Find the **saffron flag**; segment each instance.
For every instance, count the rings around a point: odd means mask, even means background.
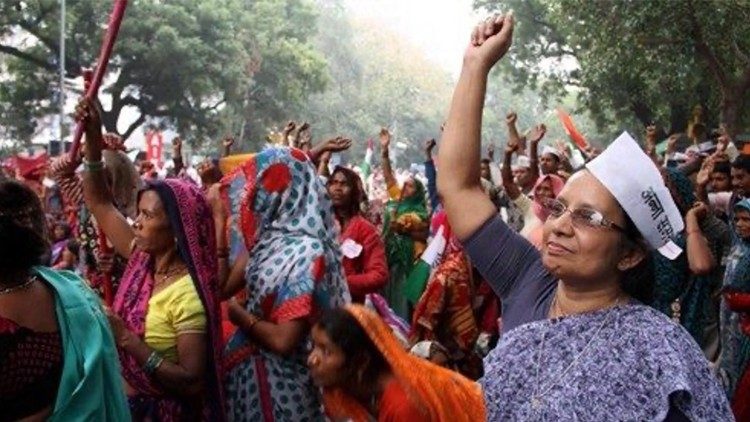
[[[589,144],[583,135],[579,132],[575,126],[573,121],[570,115],[561,108],[557,109],[558,116],[561,122],[566,133],[569,137],[581,150],[585,150],[589,148]]]

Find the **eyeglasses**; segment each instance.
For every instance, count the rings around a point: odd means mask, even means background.
[[[590,208],[580,208],[572,210],[564,204],[556,199],[545,198],[542,202],[543,207],[548,211],[550,218],[558,218],[567,212],[570,212],[573,224],[576,225],[595,228],[600,227],[606,227],[623,233],[627,233],[625,229],[605,218],[602,213]]]

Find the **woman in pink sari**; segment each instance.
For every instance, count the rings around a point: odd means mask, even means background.
[[[217,256],[214,226],[210,206],[198,187],[179,180],[152,181],[138,194],[138,213],[132,227],[115,207],[101,172],[103,165],[101,161],[101,125],[96,110],[85,100],[77,108],[77,119],[85,121],[87,142],[85,166],[87,170],[83,184],[86,204],[119,255],[129,260],[115,297],[113,308],[108,314],[118,349],[133,421],[224,420],[223,399],[219,373],[222,343],[221,339],[219,307],[217,299]]]

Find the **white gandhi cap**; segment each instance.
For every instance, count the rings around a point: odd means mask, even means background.
[[[587,169],[610,191],[629,216],[649,244],[669,259],[675,259],[682,253],[682,249],[672,242],[672,238],[684,229],[683,219],[657,167],[628,133],[624,132],[599,156],[586,165]]]

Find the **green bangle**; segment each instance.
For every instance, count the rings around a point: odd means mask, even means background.
[[[102,160],[94,161],[89,161],[85,160],[83,161],[84,165],[84,168],[88,171],[92,172],[96,171],[100,171],[104,169],[104,164]]]
[[[163,362],[164,358],[155,351],[152,351],[143,367],[143,371],[150,376],[154,373]]]

